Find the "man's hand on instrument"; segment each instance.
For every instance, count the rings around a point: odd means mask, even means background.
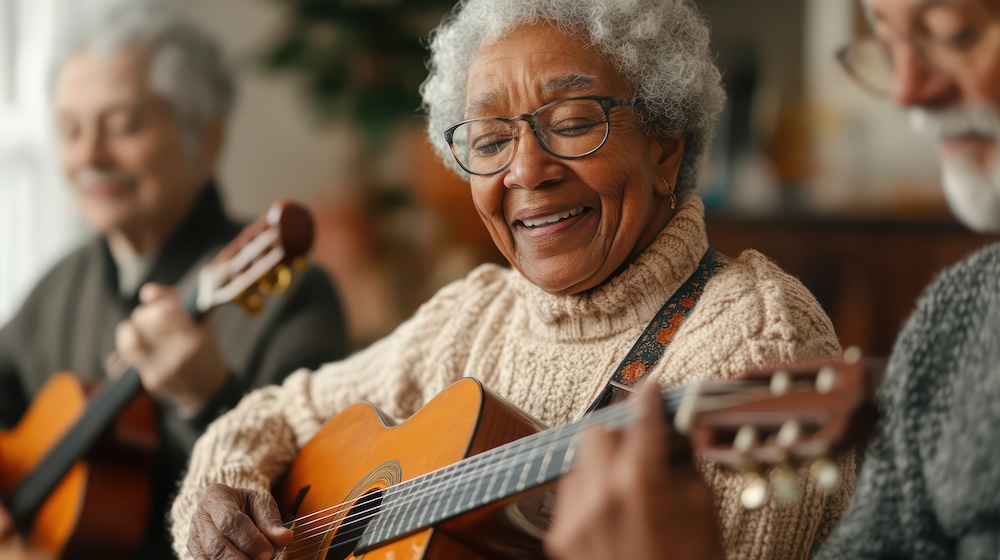
[[[641,402],[641,415],[629,429],[616,432],[594,429],[584,434],[577,451],[578,460],[572,471],[559,481],[552,528],[544,542],[548,556],[561,559],[601,559],[612,558],[698,560],[723,559],[724,555],[719,540],[711,491],[699,477],[693,464],[687,441],[673,436],[664,419],[661,398],[653,383],[638,396]]]
[[[219,484],[215,484],[207,488],[201,496],[192,520],[187,547],[196,560],[230,558],[249,558],[259,560],[269,560],[277,548],[292,544],[293,532],[283,526],[276,503],[270,494],[243,489],[235,489]]]
[[[173,403],[183,417],[194,415],[225,382],[228,372],[209,316],[199,325],[182,309],[177,291],[160,285],[146,283],[139,292],[141,305],[134,310],[130,318],[117,326],[115,335],[117,351],[123,360],[133,365],[139,373],[144,387],[150,393],[167,399]]]
[[[12,518],[5,508],[0,505],[0,560],[55,560],[55,554],[43,551],[28,549],[23,540],[17,532]]]
[[[16,528],[13,519],[5,508],[0,504],[0,545],[5,544],[16,535]]]

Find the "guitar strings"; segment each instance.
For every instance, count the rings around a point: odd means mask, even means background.
[[[516,464],[526,465],[530,463],[530,455],[544,442],[545,448],[562,450],[563,443],[568,448],[573,440],[585,428],[598,423],[612,424],[634,415],[637,405],[628,402],[627,406],[610,408],[576,422],[564,425],[539,434],[553,434],[546,443],[544,437],[533,437],[523,438],[472,457],[468,460],[445,467],[386,489],[402,491],[413,485],[405,483],[427,482],[428,486],[417,494],[392,503],[376,512],[365,510],[323,523],[347,509],[361,507],[380,498],[375,497],[353,503],[343,503],[313,513],[298,519],[303,519],[325,512],[329,512],[321,518],[310,521],[307,525],[322,524],[322,527],[313,527],[305,533],[297,534],[296,544],[315,545],[305,541],[325,536],[333,531],[339,531],[336,535],[341,536],[360,529],[362,533],[367,526],[360,523],[376,516],[401,509],[418,500],[426,500],[425,509],[441,500],[434,500],[446,494],[450,496],[456,491],[464,491],[472,482],[481,481],[480,472],[472,468],[473,459],[479,458],[478,464],[487,459],[496,459],[490,467],[496,470],[508,470]],[[455,467],[466,467],[457,471],[458,476],[441,478],[435,481],[429,480],[431,476]],[[668,408],[683,399],[683,393],[672,392],[667,399]],[[306,547],[299,546],[282,551],[288,553],[295,552]],[[347,540],[341,539],[330,546],[334,547],[345,544]],[[349,529],[343,529],[349,525],[361,525]],[[337,524],[337,529],[328,529],[332,524]],[[523,453],[529,445],[528,454]]]
[[[417,500],[426,499],[425,509],[435,503],[439,503],[441,495],[446,492],[450,495],[459,488],[463,491],[471,482],[479,480],[480,473],[472,469],[471,459],[489,459],[495,456],[500,457],[491,467],[497,471],[499,466],[509,470],[510,465],[519,464],[526,465],[522,448],[530,444],[529,461],[531,454],[545,438],[527,437],[477,455],[469,459],[431,472],[406,482],[426,482],[429,486],[418,494],[396,502],[391,502],[388,506],[372,513],[366,510],[324,523],[328,519],[334,518],[346,509],[370,503],[378,497],[353,503],[343,503],[299,518],[304,519],[327,511],[338,510],[311,521],[305,525],[321,523],[322,527],[314,527],[305,533],[298,533],[297,544],[340,530],[339,536],[345,532],[343,527],[361,522],[376,516],[401,509]],[[539,434],[561,434],[557,437],[553,436],[545,445],[550,448],[576,436],[581,428],[600,422],[610,423],[619,421],[634,412],[635,405],[614,407],[572,423],[567,424]],[[464,471],[456,472],[460,476],[445,477],[435,481],[429,480],[434,475],[441,474],[447,469],[465,466]],[[666,404],[670,406],[683,398],[683,393],[673,389]],[[407,489],[410,485],[403,483],[387,488],[386,491]],[[733,393],[735,383],[723,382],[720,386]],[[332,546],[340,546],[345,540],[336,541]],[[286,549],[292,553],[304,547]],[[328,529],[336,523],[338,528]]]
[[[393,502],[381,509],[367,514],[366,510],[324,523],[328,519],[334,518],[352,504],[340,504],[313,513],[305,518],[322,512],[336,509],[337,511],[314,520],[307,524],[321,523],[321,527],[314,527],[305,533],[299,533],[296,544],[305,543],[310,546],[307,541],[339,530],[338,536],[355,529],[345,530],[344,527],[362,522],[373,517],[397,510],[412,503],[417,500],[426,499],[425,509],[436,503],[440,503],[440,497],[446,492],[450,495],[457,489],[464,491],[472,481],[481,481],[480,474],[472,468],[470,459],[481,458],[488,459],[498,455],[499,459],[491,466],[495,470],[510,470],[510,466],[516,464],[526,465],[523,447],[530,444],[531,448],[527,455],[529,463],[531,454],[545,438],[539,437],[523,438],[475,456],[469,459],[426,474],[406,482],[421,481],[426,482],[429,486],[418,494],[401,501]],[[634,412],[635,405],[629,404],[628,406],[614,407],[572,423],[538,433],[552,435],[545,445],[550,448],[576,436],[585,425],[603,422],[610,424],[619,421]],[[435,481],[422,479],[441,473],[445,470],[465,466],[464,471],[456,472],[460,476],[445,477]],[[665,404],[671,408],[676,401],[682,400],[683,394],[678,391],[673,391]],[[735,383],[724,382],[719,384],[730,393],[736,392]],[[704,397],[702,403],[709,399],[717,400],[726,397],[718,395]],[[387,491],[402,489],[406,485],[402,484],[387,488]],[[378,497],[355,503],[354,507],[369,503]],[[346,541],[342,540],[334,542],[333,546],[339,546]],[[300,546],[287,550],[292,552],[305,548]],[[362,533],[367,525],[361,527]],[[365,515],[358,520],[358,515]],[[551,434],[562,434],[557,437]],[[336,524],[337,528],[329,529]]]
[[[613,406],[606,409],[595,412],[577,421],[569,423],[525,437],[491,449],[463,460],[420,475],[390,487],[402,490],[419,483],[441,472],[459,466],[479,462],[503,451],[528,444],[543,438],[544,434],[563,430],[573,426],[582,426],[586,424],[591,424],[610,416],[612,411],[625,410],[625,406]],[[701,399],[705,399],[714,397],[705,393],[712,390],[720,390],[726,392],[737,392],[739,386],[749,383],[745,380],[735,380],[720,382],[703,382]],[[362,502],[355,503],[345,502],[295,518],[285,523],[286,526],[332,510],[344,507],[352,507],[366,503]],[[684,387],[678,387],[663,392],[668,394],[663,405],[669,408],[683,399],[684,393]]]

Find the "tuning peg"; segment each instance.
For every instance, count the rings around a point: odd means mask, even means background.
[[[759,473],[755,471],[749,471],[744,474],[744,486],[740,496],[741,502],[746,509],[753,510],[758,509],[767,503],[769,496],[769,487],[766,479]]]
[[[753,425],[743,425],[737,432],[733,442],[733,449],[740,453],[745,453],[754,447],[758,440],[758,431]]]
[[[830,492],[838,488],[841,480],[841,475],[839,467],[832,461],[826,458],[820,458],[813,463],[810,469],[812,478],[814,479],[818,488],[825,492]]]
[[[258,313],[263,308],[263,299],[260,294],[255,291],[250,292],[246,292],[238,299],[236,301],[243,309],[246,314],[251,315]]]
[[[305,256],[300,256],[295,258],[292,262],[292,267],[297,270],[304,270],[308,265],[308,260]]]
[[[798,421],[791,419],[783,423],[776,436],[776,443],[783,448],[789,448],[798,440],[801,434],[801,426]]]
[[[771,488],[776,501],[783,505],[797,503],[801,497],[801,483],[800,478],[795,470],[786,462],[779,465],[773,469],[769,476]]]
[[[770,381],[770,391],[775,396],[781,396],[787,393],[791,386],[791,378],[788,372],[781,370],[775,372]]]
[[[821,394],[827,393],[833,389],[837,381],[838,375],[835,369],[830,366],[823,366],[817,373],[815,384],[816,391]]]
[[[861,359],[863,355],[861,349],[857,346],[851,346],[844,350],[843,356],[843,360],[846,364],[851,365],[855,364]]]
[[[278,264],[268,275],[268,279],[271,286],[272,293],[276,294],[280,294],[286,291],[292,282],[292,270],[287,266],[283,264]]]

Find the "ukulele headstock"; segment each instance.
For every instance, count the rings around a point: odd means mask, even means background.
[[[811,470],[819,488],[831,490],[839,484],[840,474],[831,458],[865,442],[878,413],[868,366],[857,349],[850,349],[839,359],[793,365],[775,370],[754,372],[744,377],[738,390],[719,393],[694,394],[686,416],[677,419],[680,428],[689,428],[692,445],[700,456],[746,474],[747,486],[743,496],[746,508],[761,507],[772,493],[787,500],[796,498],[790,489],[798,486],[797,466],[812,462]]]
[[[312,245],[314,226],[311,214],[303,205],[283,199],[277,199],[266,213],[247,227],[231,242],[199,274],[197,301],[198,312],[203,313],[216,306],[232,302],[239,304],[249,315],[261,310],[265,296],[282,292],[291,284],[294,269],[305,267],[305,256]]]

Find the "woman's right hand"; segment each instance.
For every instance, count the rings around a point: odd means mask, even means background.
[[[291,544],[293,535],[291,531],[283,526],[276,503],[270,493],[260,493],[245,489],[236,489],[220,484],[207,487],[201,496],[192,520],[187,547],[195,559],[246,559],[269,560],[276,549]]]

